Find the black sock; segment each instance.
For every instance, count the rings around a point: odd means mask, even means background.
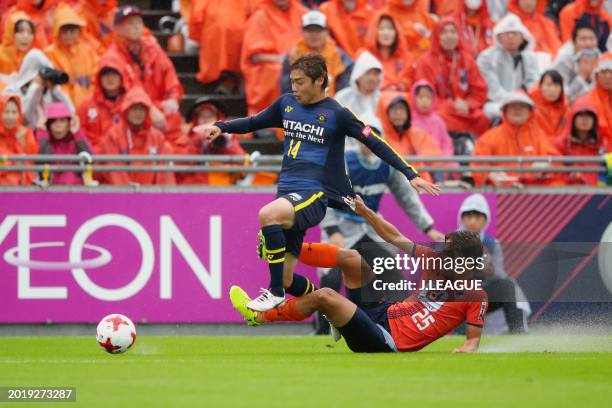
[[[286,289],[286,292],[296,297],[303,296],[313,292],[317,289],[315,285],[307,278],[301,275],[294,273],[293,278],[292,284]]]
[[[270,225],[262,228],[262,232],[265,240],[265,249],[267,253],[267,260],[269,265],[270,279],[269,290],[276,296],[284,296],[283,281],[283,274],[285,255],[285,239],[283,231],[280,225]]]

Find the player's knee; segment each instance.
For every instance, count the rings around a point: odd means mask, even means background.
[[[318,308],[324,309],[332,304],[338,294],[337,292],[330,288],[321,288],[314,292],[313,292],[315,297]]]
[[[287,218],[285,213],[284,208],[270,204],[261,208],[258,214],[259,223],[262,227],[265,226],[279,224],[283,224],[285,218]]]
[[[361,256],[357,250],[351,249],[340,249],[338,256],[338,265],[341,269],[345,269],[348,267],[359,267],[361,260]]]

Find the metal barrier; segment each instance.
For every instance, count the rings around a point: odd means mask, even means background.
[[[92,156],[92,163],[85,162],[83,156],[73,155],[33,155],[11,156],[4,155],[0,160],[0,170],[11,171],[77,171],[110,172],[118,171],[133,172],[175,172],[179,173],[190,172],[278,172],[283,159],[282,155],[262,155],[252,162],[248,156],[228,155],[161,155],[157,156],[141,155],[100,155]],[[543,172],[566,173],[572,172],[599,173],[607,170],[605,159],[600,156],[534,156],[530,157],[502,156],[466,156],[436,157],[404,156],[408,162],[433,163],[429,166],[419,166],[419,170],[430,172],[460,173],[468,171],[473,172],[493,172],[508,171],[524,173],[539,173]],[[241,165],[225,166],[221,167],[213,164],[191,164],[209,162]],[[466,165],[466,163],[481,163],[486,164],[480,166]],[[439,163],[456,163],[456,166],[444,166]],[[135,162],[153,163],[148,165],[141,164],[129,165]],[[501,163],[507,166],[493,166],[489,163]],[[576,166],[576,164],[593,164],[593,166]],[[24,164],[12,165],[7,162],[16,162]],[[519,164],[519,167],[507,165],[511,163]],[[178,166],[174,163],[189,163]]]

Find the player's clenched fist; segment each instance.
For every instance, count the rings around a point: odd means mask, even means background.
[[[213,140],[222,134],[221,130],[218,126],[212,125],[200,125],[193,128],[194,132],[204,139],[211,141]]]

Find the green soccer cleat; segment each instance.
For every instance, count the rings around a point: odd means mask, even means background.
[[[249,326],[258,326],[262,324],[255,320],[257,316],[257,312],[247,308],[247,304],[252,300],[248,295],[243,289],[235,285],[230,288],[230,300],[233,306],[242,316],[245,320]]]
[[[267,252],[265,246],[265,239],[263,234],[261,230],[259,230],[258,232],[258,236],[257,255],[258,257],[263,260],[267,260]]]

